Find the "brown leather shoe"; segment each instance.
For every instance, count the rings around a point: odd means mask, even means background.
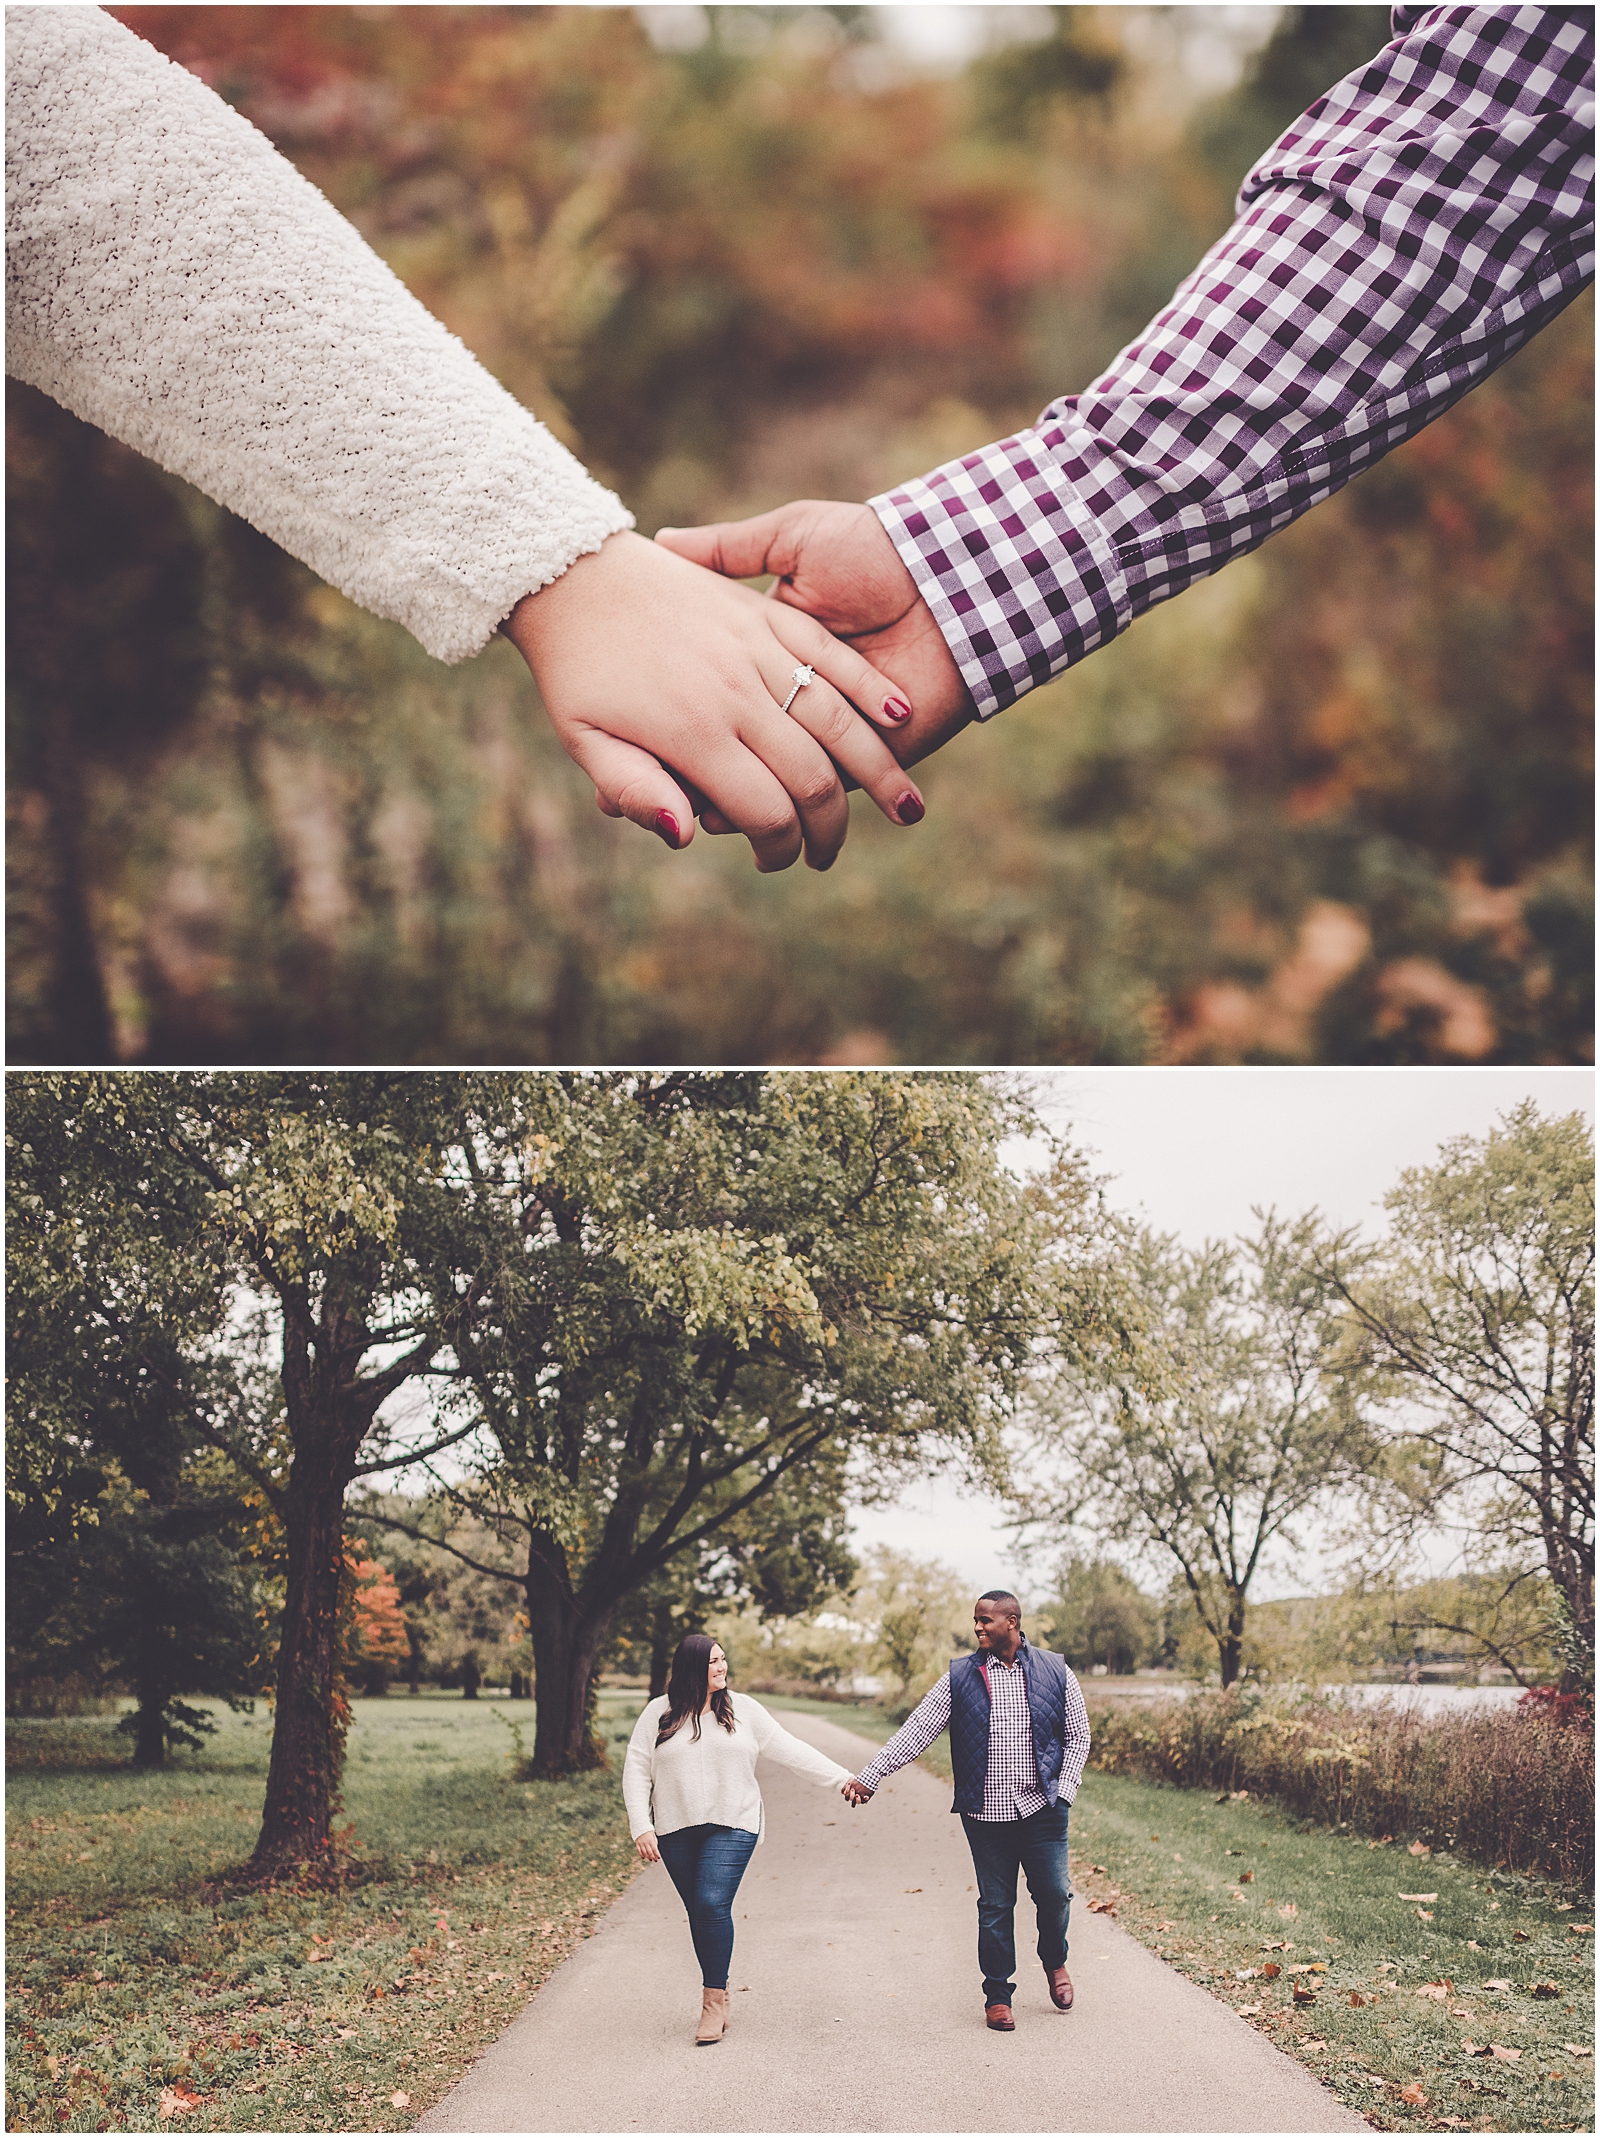
[[[985,2006],[986,2026],[995,2031],[1015,2031],[1015,2025],[1011,2007],[1003,2002]]]
[[[1064,2011],[1072,2009],[1074,2001],[1074,1989],[1066,1967],[1044,1968],[1052,2000],[1057,2009]]]

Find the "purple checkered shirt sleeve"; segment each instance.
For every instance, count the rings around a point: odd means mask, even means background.
[[[1244,181],[1235,222],[1149,327],[1085,392],[1051,402],[1035,425],[871,501],[947,639],[983,719],[1115,638],[1140,613],[1245,554],[1434,420],[1526,343],[1586,286],[1593,276],[1593,9],[1527,6],[1396,7],[1392,42],[1297,119]]]
[[[856,1778],[874,1793],[888,1776],[919,1758],[948,1725],[951,1711],[950,1675],[947,1670],[925,1696],[905,1722]]]

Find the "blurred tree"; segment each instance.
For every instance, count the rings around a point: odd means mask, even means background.
[[[1374,1451],[1358,1377],[1338,1370],[1339,1313],[1332,1282],[1307,1265],[1320,1228],[1315,1217],[1287,1222],[1269,1214],[1241,1250],[1215,1243],[1193,1252],[1146,1231],[1128,1245],[1125,1275],[1141,1311],[1126,1365],[1069,1370],[1041,1404],[1035,1456],[1017,1510],[1027,1525],[1083,1520],[1109,1537],[1174,1564],[1215,1647],[1223,1686],[1239,1678],[1251,1587],[1272,1547],[1294,1544],[1297,1524],[1362,1475]]]
[[[460,1272],[459,1195],[444,1175],[471,1082],[397,1076],[102,1076],[40,1073],[15,1078],[8,1093],[9,1310],[33,1366],[25,1399],[23,1448],[71,1445],[85,1390],[102,1371],[112,1386],[138,1392],[250,1480],[283,1527],[285,1571],[272,1752],[256,1865],[266,1872],[320,1858],[329,1849],[348,1712],[341,1675],[345,1571],[343,1498],[350,1481],[416,1460],[414,1447],[395,1452],[384,1404],[415,1377],[448,1370],[446,1354],[477,1303]],[[434,1433],[429,1452],[466,1437],[471,1423]],[[146,1437],[142,1401],[126,1467]]]
[[[1039,1338],[1049,1331],[1072,1354],[1101,1339],[1104,1314],[1093,1186],[1074,1162],[1024,1189],[998,1162],[998,1143],[1031,1119],[1023,1103],[974,1075],[653,1076],[635,1073],[506,1081],[527,1096],[527,1114],[485,1129],[467,1159],[482,1200],[515,1241],[495,1256],[493,1316],[456,1338],[463,1369],[499,1452],[473,1504],[523,1569],[535,1662],[536,1772],[548,1777],[598,1760],[587,1719],[591,1681],[618,1604],[676,1560],[697,1551],[796,1472],[864,1456],[879,1488],[929,1462],[956,1460],[990,1475],[1001,1461],[1000,1424]]]
[[[1117,1563],[1102,1557],[1072,1556],[1058,1574],[1058,1600],[1045,1606],[1038,1615],[1041,1643],[1063,1655],[1077,1672],[1099,1669],[1127,1676],[1153,1659],[1160,1644],[1160,1608]]]
[[[1388,1537],[1398,1543],[1443,1519],[1460,1522],[1503,1574],[1480,1577],[1475,1609],[1457,1620],[1431,1615],[1425,1622],[1472,1638],[1482,1650],[1511,1665],[1514,1648],[1495,1638],[1495,1622],[1527,1616],[1527,1588],[1545,1588],[1545,1638],[1568,1653],[1567,1690],[1592,1685],[1594,1646],[1594,1169],[1592,1132],[1581,1113],[1552,1118],[1524,1099],[1484,1138],[1461,1137],[1443,1145],[1437,1165],[1407,1170],[1385,1200],[1389,1231],[1378,1247],[1363,1248],[1352,1232],[1313,1245],[1313,1265],[1349,1310],[1353,1373],[1379,1373],[1391,1407],[1392,1455],[1374,1481]]]
[[[948,1665],[952,1654],[973,1650],[972,1612],[976,1595],[962,1578],[941,1561],[926,1561],[887,1545],[876,1545],[868,1552],[865,1577],[852,1598],[852,1610],[872,1629],[872,1643],[861,1660],[867,1669],[887,1671],[898,1688],[897,1706],[907,1711]]]
[[[674,1648],[687,1632],[705,1630],[712,1619],[747,1607],[759,1625],[808,1616],[825,1597],[849,1588],[857,1568],[848,1546],[848,1519],[842,1502],[843,1478],[835,1450],[828,1458],[790,1471],[765,1497],[713,1529],[698,1550],[680,1555],[619,1603],[611,1622],[615,1667],[649,1677],[649,1698],[665,1693]]]
[[[391,1668],[409,1655],[410,1645],[397,1582],[389,1570],[376,1560],[351,1554],[347,1554],[351,1592],[346,1649],[346,1674],[353,1668],[360,1675],[362,1691],[370,1696],[386,1692]]]

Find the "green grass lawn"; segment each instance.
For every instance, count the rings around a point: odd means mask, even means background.
[[[400,1694],[355,1702],[345,1789],[360,1879],[337,1893],[253,1889],[226,1881],[253,1849],[265,1784],[271,1717],[218,1714],[219,1731],[202,1754],[179,1755],[165,1772],[134,1774],[111,1718],[7,1724],[9,1882],[7,2128],[22,2130],[406,2130],[500,2032],[631,1877],[636,1866],[620,1798],[620,1752],[640,1701],[603,1695],[602,1726],[613,1745],[613,1770],[558,1784],[515,1783],[506,1715],[532,1736],[531,1705]],[[162,2089],[199,2098],[162,2122]]]
[[[345,1788],[360,1878],[341,1892],[258,1891],[227,1880],[253,1847],[264,1786],[271,1718],[222,1715],[208,1748],[155,1775],[131,1772],[111,1719],[8,1723],[8,2129],[396,2130],[409,2128],[504,2027],[627,1883],[636,1866],[620,1799],[620,1752],[643,1695],[606,1692],[600,1704],[613,1770],[554,1785],[515,1782],[508,1716],[531,1736],[532,1708],[438,1694],[356,1702]],[[1592,2129],[1592,2058],[1573,2058],[1563,2045],[1592,2049],[1592,1912],[1533,1882],[1301,1825],[1267,1807],[1090,1772],[1072,1815],[1078,1908],[1110,1901],[1120,1924],[1295,2055],[1380,2129]],[[771,1697],[769,1705],[819,1714],[880,1743],[894,1726],[872,1708]],[[162,2123],[164,2088],[192,2102]],[[943,1738],[924,1762],[949,1779]],[[1517,2054],[1468,2058],[1463,2040]]]
[[[1593,1908],[1541,1882],[1497,1874],[1444,1854],[1412,1856],[1403,1841],[1378,1846],[1284,1816],[1268,1806],[1089,1771],[1071,1816],[1076,1909],[1108,1902],[1118,1923],[1296,2057],[1376,2127],[1384,2129],[1593,2130]],[[773,1697],[770,1705],[818,1713],[880,1743],[894,1726],[869,1709]],[[949,1779],[947,1739],[940,1738],[923,1763]],[[1468,2057],[1468,2041],[1515,2053]],[[1432,1904],[1399,1898],[1416,1892],[1437,1894]],[[1406,2102],[1403,2091],[1417,2086],[1425,2098]],[[1566,2043],[1592,2053],[1574,2058]]]

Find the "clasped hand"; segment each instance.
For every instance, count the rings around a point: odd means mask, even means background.
[[[905,696],[890,676],[793,606],[770,601],[636,535],[623,533],[576,562],[553,584],[521,602],[503,627],[529,663],[560,741],[593,782],[601,809],[653,830],[675,849],[690,843],[696,815],[748,837],[762,872],[787,868],[802,854],[814,869],[832,865],[849,823],[845,776],[862,788],[893,823],[912,825],[925,813],[921,795],[887,746],[884,733],[911,717]],[[797,665],[809,665],[816,674],[783,714]]]
[[[593,781],[600,808],[653,830],[675,849],[690,843],[696,815],[707,832],[744,834],[762,871],[786,869],[803,853],[812,868],[831,867],[848,829],[847,787],[860,786],[894,824],[913,825],[925,814],[922,794],[902,769],[938,748],[974,716],[972,700],[943,636],[878,518],[868,506],[808,500],[741,522],[660,531],[654,543],[619,533],[513,612],[504,628],[531,666],[561,743]],[[810,664],[816,677],[782,714],[796,664]],[[764,575],[774,578],[767,600],[735,582]]]

